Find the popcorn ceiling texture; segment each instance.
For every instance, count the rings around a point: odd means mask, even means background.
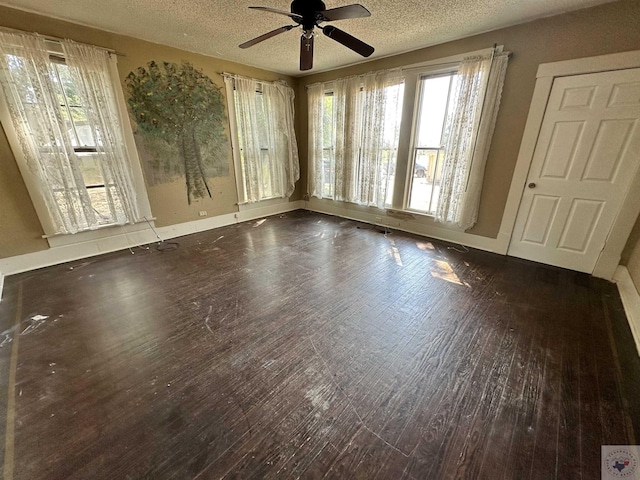
[[[294,29],[246,50],[237,47],[240,43],[279,27],[292,23],[285,16],[247,9],[251,5],[266,6],[288,11],[291,3],[287,0],[68,0],[62,2],[50,2],[39,0],[7,0],[0,3],[6,5],[93,27],[277,72],[299,77],[299,29]],[[371,11],[372,17],[334,22],[335,25],[375,47],[374,58],[392,55],[547,16],[608,2],[607,0],[341,0],[325,0],[327,9],[360,2]],[[315,47],[314,69],[310,73],[337,68],[366,60],[319,32]]]

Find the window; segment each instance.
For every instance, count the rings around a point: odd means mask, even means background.
[[[415,121],[411,171],[413,175],[411,176],[408,209],[430,214],[434,214],[439,198],[442,175],[442,167],[444,152],[445,128],[447,116],[455,110],[452,93],[455,89],[455,71],[441,75],[421,76],[419,80],[417,113]]]
[[[77,173],[82,176],[82,182],[87,192],[88,200],[95,215],[93,224],[85,223],[82,227],[89,228],[93,226],[115,224],[123,214],[121,205],[117,202],[112,212],[108,199],[115,196],[115,185],[111,183],[106,185],[100,164],[102,155],[98,152],[98,143],[91,128],[86,109],[79,94],[79,90],[64,59],[57,56],[51,56],[52,71],[56,75],[52,78],[60,106],[60,117],[64,123],[65,133],[69,137],[75,156],[73,164],[77,169]],[[63,188],[55,188],[56,197],[63,198]]]
[[[391,80],[389,72],[380,72],[308,86],[310,157],[309,192],[311,196],[418,213],[433,216],[436,220],[466,229],[475,223],[479,204],[483,174],[500,98],[508,57],[500,51],[490,51],[436,67],[414,68],[396,73],[396,80]],[[402,104],[414,107],[402,113]],[[399,138],[412,139],[399,146]]]
[[[385,206],[391,207],[392,203],[394,190],[399,135],[402,116],[402,101],[404,93],[404,83],[400,83],[385,88],[384,95],[386,99],[383,115],[384,120],[382,130],[383,140],[382,147],[380,151],[381,169],[383,173],[382,180],[385,185]]]
[[[243,204],[291,196],[299,176],[299,164],[293,117],[293,90],[286,84],[279,82],[273,83],[229,75],[225,75],[231,122],[233,151],[238,189],[239,203]]]
[[[259,200],[264,200],[276,197],[282,197],[282,188],[281,179],[277,174],[276,169],[278,164],[273,157],[274,155],[274,148],[269,141],[268,123],[266,119],[264,96],[260,90],[255,92],[254,102],[257,124],[257,137],[259,140],[259,149],[260,155],[258,163],[258,167],[255,172],[258,178],[260,195]],[[243,178],[243,182],[246,183],[250,168],[247,162],[248,149],[244,147],[243,131],[238,130],[238,145],[240,153],[241,170]],[[234,101],[237,106],[238,103],[238,92],[234,90]]]
[[[399,131],[404,84],[398,70],[338,80],[328,85],[316,84],[309,87],[310,117],[309,129],[310,143],[310,171],[314,173],[310,179],[312,196],[382,207],[390,205],[393,197]]]
[[[113,79],[115,65],[106,50],[69,41],[51,42],[35,35],[0,32],[0,84],[3,95],[0,104],[3,125],[14,127],[8,133],[15,155],[46,234],[74,233],[115,224],[133,223],[140,218],[130,159],[125,142]]]
[[[335,149],[334,140],[335,136],[333,118],[333,107],[334,97],[333,92],[325,92],[323,99],[323,106],[322,123],[323,127],[322,132],[322,193],[324,198],[334,198],[335,169]]]

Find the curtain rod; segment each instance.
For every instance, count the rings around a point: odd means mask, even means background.
[[[29,35],[33,35],[41,37],[48,41],[56,43],[60,43],[66,40],[65,39],[58,37],[47,35],[40,34],[36,32],[30,32],[18,29],[15,29],[7,27],[0,27],[0,32],[12,33],[16,34]],[[125,54],[109,48],[95,45],[89,44],[82,42],[75,42],[94,47],[115,55],[123,57],[127,56]]]
[[[265,84],[270,84],[274,85],[281,84],[286,85],[290,87],[289,83],[285,80],[280,78],[272,81],[254,78],[241,75],[237,74],[234,74],[226,72],[218,72],[224,78],[238,79],[242,79],[254,81],[258,83]]]
[[[461,61],[454,61],[450,62],[446,62],[435,64],[431,64],[413,67],[403,68],[402,69],[403,72],[408,72],[416,70],[423,70],[426,68],[430,68],[445,67],[459,65]]]
[[[271,81],[258,79],[256,78],[244,76],[242,75],[225,72],[220,72],[219,74],[224,77],[232,78],[235,79],[237,78],[250,80],[259,82],[268,83],[272,83]],[[281,79],[277,80],[275,81],[281,81],[279,80]]]
[[[422,70],[426,68],[452,66],[460,64],[459,60],[454,62],[450,62],[435,64],[424,65],[406,68],[400,67],[389,69],[385,69],[377,71],[370,71],[366,73],[346,76],[347,77],[341,77],[323,82],[315,82],[311,84],[305,86],[305,89],[309,89],[310,87],[325,83],[330,83],[336,80],[340,79],[342,80],[352,78],[361,78],[373,74],[395,71],[396,70],[402,72],[409,72],[415,70]]]
[[[395,70],[397,69],[403,72],[409,72],[417,70],[422,70],[426,68],[436,68],[452,66],[459,65],[461,61],[453,61],[449,62],[446,62],[434,64],[420,65],[405,68],[399,67],[392,69],[376,71],[371,71],[366,73],[348,76],[346,77],[339,77],[336,79],[328,80],[324,82],[315,82],[311,84],[305,86],[305,90],[313,86],[324,83],[330,83],[338,79],[353,78],[363,77],[372,73],[376,73]],[[499,55],[504,54],[511,58],[513,54],[510,52],[504,52],[500,50],[496,51],[497,48],[497,44],[494,44],[493,49],[494,55]]]
[[[305,86],[305,89],[309,89],[310,87],[325,83],[330,83],[340,79],[340,80],[356,78],[362,78],[374,74],[380,74],[392,72],[396,71],[401,72],[405,70],[400,67],[396,67],[392,68],[379,70],[374,70],[370,71],[360,74],[349,75],[344,77],[340,77],[322,82],[315,82],[311,84]]]
[[[458,65],[460,64],[460,61],[453,61],[451,62],[447,62],[436,64],[432,64],[413,67],[406,68],[402,68],[402,71],[405,72],[416,70],[421,70],[426,68],[437,67],[444,67]],[[513,53],[509,52],[502,52],[494,50],[493,56],[496,56],[504,54],[511,58]]]

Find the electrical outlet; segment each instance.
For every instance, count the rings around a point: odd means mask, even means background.
[[[199,216],[202,217],[206,217],[208,215],[207,211],[199,211]]]

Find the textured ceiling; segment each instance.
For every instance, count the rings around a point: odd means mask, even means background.
[[[251,5],[265,6],[290,11],[289,0],[28,0],[0,0],[2,4],[154,42],[299,77],[299,29],[292,30],[245,50],[238,48],[240,43],[279,27],[292,23],[285,16],[247,9]],[[372,17],[338,21],[335,25],[375,47],[376,51],[371,58],[383,57],[480,33],[542,17],[604,3],[610,0],[357,0],[371,11]],[[307,74],[362,62],[363,58],[320,33],[316,38],[314,68]],[[356,2],[349,0],[325,0],[328,9]]]

